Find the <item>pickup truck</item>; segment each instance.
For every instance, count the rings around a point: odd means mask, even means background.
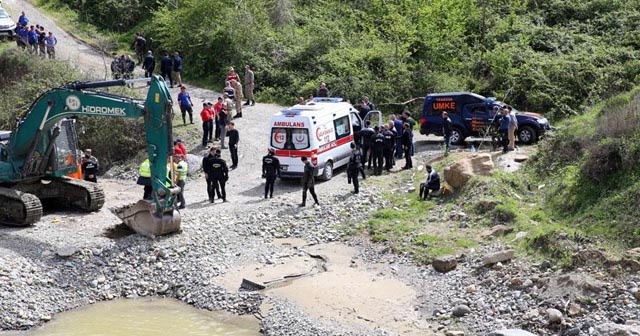
[[[453,127],[451,139],[452,144],[461,145],[468,136],[484,136],[487,128],[498,120],[499,116],[495,117],[498,110],[506,104],[493,97],[484,97],[475,93],[463,92],[450,92],[448,93],[436,93],[430,94],[425,97],[420,123],[421,123],[420,133],[425,135],[432,134],[442,136],[442,112],[446,111],[451,119]],[[524,112],[513,109],[518,122],[517,137],[520,143],[533,144],[546,133],[545,132],[551,129],[548,120],[538,113]]]

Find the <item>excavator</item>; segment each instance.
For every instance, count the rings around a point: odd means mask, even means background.
[[[168,174],[173,168],[172,102],[169,90],[162,77],[155,76],[144,79],[80,82],[70,83],[43,93],[29,108],[23,118],[18,121],[8,140],[0,142],[0,223],[13,226],[28,226],[39,221],[43,213],[43,203],[65,206],[88,212],[96,211],[102,208],[105,200],[104,192],[97,183],[67,177],[78,170],[79,151],[74,116],[92,116],[112,118],[144,118],[147,154],[150,161],[153,193],[151,201],[141,200],[133,204],[111,210],[125,224],[140,234],[152,237],[179,231],[181,219],[180,214],[175,208],[176,197],[180,190],[171,180]],[[146,100],[130,98],[95,89],[129,85],[143,80],[149,86]]]

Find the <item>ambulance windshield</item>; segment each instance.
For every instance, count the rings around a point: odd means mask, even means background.
[[[308,129],[304,128],[285,128],[275,127],[272,128],[271,141],[271,147],[276,149],[297,150],[301,150],[306,149],[310,147]]]

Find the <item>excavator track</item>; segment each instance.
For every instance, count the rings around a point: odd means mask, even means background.
[[[63,184],[65,189],[68,191],[74,190],[69,194],[65,194],[64,197],[72,206],[84,211],[91,212],[99,210],[103,207],[105,200],[105,195],[103,190],[99,185],[95,183],[77,179],[65,178],[55,180],[55,182]]]
[[[104,204],[105,200],[104,192],[98,184],[82,180],[63,177],[49,180],[43,180],[35,183],[21,184],[15,188],[21,191],[32,194],[44,202],[51,200],[64,207],[71,207],[82,211],[91,212],[100,210]]]
[[[0,187],[0,223],[6,225],[23,227],[28,226],[40,220],[42,216],[43,210],[42,205],[37,196],[31,194],[8,188]]]
[[[179,231],[181,224],[181,216],[179,212],[175,210],[169,211],[160,215],[155,214],[155,205],[148,201],[141,200],[136,203],[120,207],[110,209],[115,215],[123,221],[123,223],[139,234],[152,238],[159,236]]]

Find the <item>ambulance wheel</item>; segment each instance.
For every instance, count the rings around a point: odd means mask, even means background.
[[[323,169],[322,179],[326,181],[330,180],[333,176],[333,163],[330,161],[328,161],[325,166],[324,171]]]

